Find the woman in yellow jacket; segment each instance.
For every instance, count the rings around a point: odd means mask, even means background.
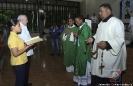
[[[20,24],[17,20],[13,19],[9,20],[11,21],[8,21],[7,25],[4,26],[3,31],[4,40],[6,45],[8,45],[9,48],[11,53],[11,59],[10,61],[13,69],[15,73],[16,79],[16,81],[15,86],[24,86],[25,80],[26,65],[27,59],[26,52],[25,52],[28,48],[32,46],[33,44],[32,45],[28,45],[28,46],[23,43],[23,42],[17,34],[21,32]]]

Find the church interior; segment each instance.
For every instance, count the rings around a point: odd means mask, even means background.
[[[28,20],[28,24],[27,26],[30,33],[31,37],[39,36],[44,40],[36,44],[36,48],[34,50],[34,54],[31,59],[29,75],[29,82],[31,82],[33,86],[78,86],[76,85],[78,84],[73,82],[73,72],[70,73],[66,71],[65,66],[63,63],[63,59],[64,54],[62,49],[60,50],[60,54],[59,56],[56,52],[55,55],[51,56],[51,49],[52,49],[50,37],[49,30],[52,25],[53,21],[56,21],[57,26],[61,26],[62,25],[62,21],[63,19],[67,19],[70,17],[74,17],[77,15],[83,15],[84,18],[89,19],[95,12],[97,19],[97,24],[102,20],[100,20],[99,11],[99,6],[104,3],[108,3],[110,4],[112,8],[112,15],[118,18],[122,21],[125,27],[125,43],[127,44],[126,51],[127,49],[126,71],[123,72],[122,79],[122,84],[126,84],[121,86],[132,86],[133,84],[133,41],[132,43],[133,37],[133,20],[132,22],[133,14],[133,0],[0,0],[0,86],[14,86],[15,80],[15,76],[14,72],[10,63],[10,50],[4,45],[3,40],[3,33],[2,28],[5,23],[9,20],[15,18],[15,19],[19,16],[17,15],[23,14],[27,16]],[[124,8],[126,1],[130,1],[130,6],[132,10],[132,13],[130,13],[130,16],[125,16],[124,9]],[[97,29],[97,25],[94,27]],[[92,85],[88,85],[86,86],[90,86]],[[95,34],[95,32],[92,33]]]

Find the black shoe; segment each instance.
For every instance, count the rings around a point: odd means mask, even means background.
[[[32,83],[29,83],[25,86],[32,86]]]
[[[60,56],[60,53],[58,53],[58,56]]]
[[[52,53],[51,56],[54,56],[54,53]]]

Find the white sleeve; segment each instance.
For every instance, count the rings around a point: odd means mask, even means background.
[[[116,21],[118,22],[113,22],[112,28],[113,30],[113,34],[111,35],[114,35],[114,39],[107,41],[111,46],[113,48],[111,49],[110,50],[113,55],[117,55],[121,49],[124,43],[125,43],[124,34],[124,26],[122,22],[120,21]]]

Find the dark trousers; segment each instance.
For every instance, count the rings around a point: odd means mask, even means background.
[[[15,86],[24,86],[25,80],[26,68],[26,64],[21,64],[23,65],[12,66],[13,69],[15,73],[16,79],[16,81]]]
[[[96,25],[98,25],[96,23],[92,23],[92,33],[96,33],[96,29],[97,29]]]
[[[91,86],[118,86],[120,85],[115,85],[116,84],[122,84],[122,74],[120,75],[121,77],[119,78],[121,78],[120,82],[112,82],[111,83],[110,78],[103,78],[93,75],[91,77]],[[101,84],[103,85],[100,85]],[[108,84],[110,85],[107,85]],[[114,84],[114,85],[113,85],[113,84]]]
[[[25,86],[28,85],[29,73],[30,65],[30,61],[32,56],[27,56],[28,60],[26,64],[26,73],[25,82]]]

